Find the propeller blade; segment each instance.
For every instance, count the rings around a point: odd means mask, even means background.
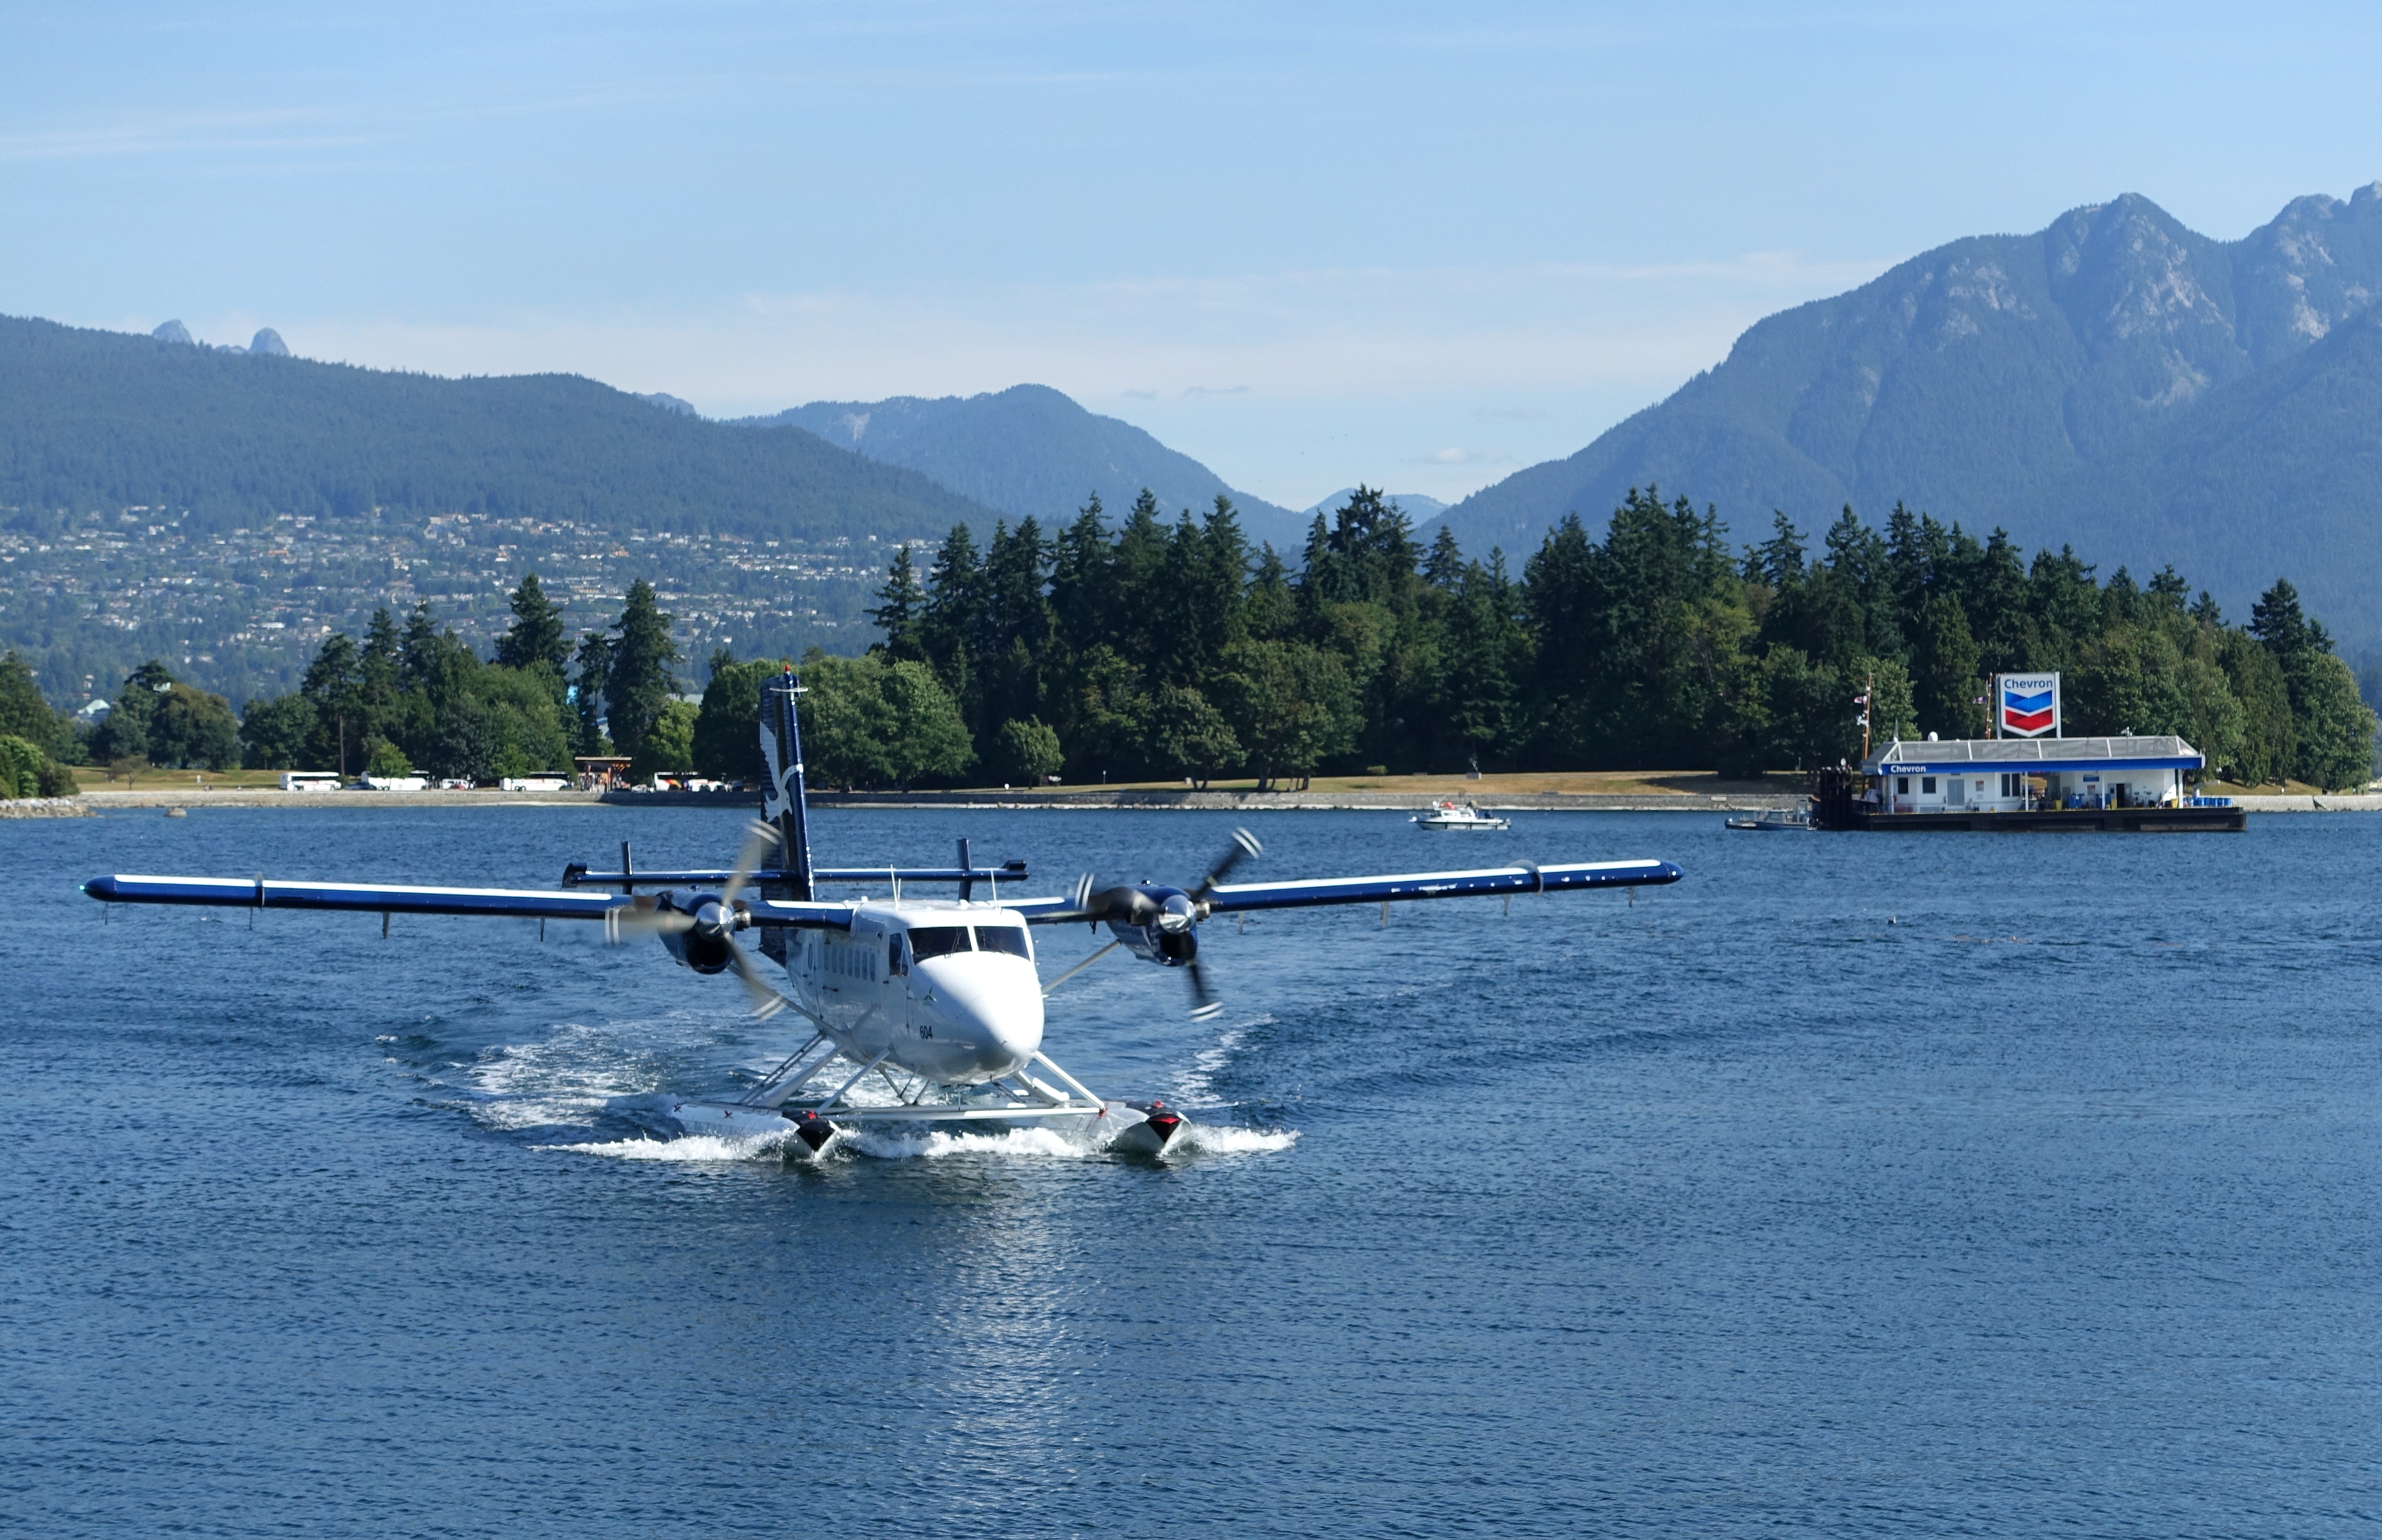
[[[1196,953],[1185,967],[1194,1000],[1190,1015],[1193,1021],[1209,1020],[1221,1013],[1224,1002],[1210,992],[1205,980],[1203,966]]]
[[[1196,902],[1201,900],[1243,861],[1262,854],[1262,846],[1246,827],[1239,827],[1234,831],[1231,842],[1220,858],[1191,891],[1190,896]]]
[[[676,911],[660,908],[658,898],[649,895],[637,897],[630,905],[616,907],[605,912],[606,942],[617,945],[631,939],[678,934],[693,929],[696,923],[694,917]]]
[[[741,849],[723,895],[723,900],[731,901],[749,882],[751,875],[780,843],[780,835],[772,825],[756,819],[748,823],[746,838]]]
[[[747,952],[731,939],[730,943],[730,958],[733,969],[754,1003],[753,1015],[755,1020],[763,1020],[791,1007],[792,1003],[768,984],[762,976]]]

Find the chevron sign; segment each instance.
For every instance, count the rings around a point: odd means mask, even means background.
[[[2057,732],[2059,726],[2059,677],[2058,673],[2029,675],[2002,675],[1996,679],[1999,731],[2002,735],[2031,738]]]

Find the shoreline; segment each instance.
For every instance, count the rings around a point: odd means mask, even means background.
[[[166,788],[85,792],[74,798],[0,801],[0,818],[87,817],[108,811],[223,808],[297,810],[546,807],[710,807],[748,810],[758,806],[755,794],[739,792],[507,792],[496,790],[397,792],[284,792],[273,788],[200,789]],[[1033,811],[1420,812],[1443,799],[1434,794],[1371,791],[1269,792],[1168,790],[1017,792],[1013,791],[811,792],[813,808],[890,810],[918,808]],[[1466,800],[1494,812],[1737,813],[1796,809],[1806,803],[1802,793],[1752,791],[1600,793],[1488,791]],[[2249,795],[2233,797],[2234,806],[2249,813],[2382,813],[2382,792],[2335,795]]]
[[[749,810],[759,806],[757,794],[739,792],[504,792],[496,790],[396,792],[283,792],[271,788],[198,790],[157,789],[86,792],[76,800],[84,812],[142,809],[264,808],[282,809],[562,807],[711,807]],[[1185,790],[1030,793],[979,791],[808,793],[813,809],[883,809],[927,808],[1076,811],[1425,811],[1441,799],[1427,794],[1325,791],[1265,793]],[[1486,811],[1732,812],[1796,807],[1805,800],[1799,793],[1679,793],[1624,794],[1557,793],[1485,794],[1471,800]]]

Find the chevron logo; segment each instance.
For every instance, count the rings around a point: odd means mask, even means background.
[[[2003,677],[1998,704],[2001,732],[2020,737],[2035,737],[2056,729],[2058,723],[2058,675]]]

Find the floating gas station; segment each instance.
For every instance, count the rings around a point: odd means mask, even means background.
[[[2204,767],[2204,757],[2183,739],[2172,735],[2068,738],[2062,737],[2058,674],[1997,675],[1991,682],[1996,736],[1973,739],[1893,740],[1865,754],[1860,766],[1824,770],[1817,776],[1810,816],[1813,826],[1833,829],[2182,832],[2241,831],[2247,815],[2229,799],[2193,796],[2186,776]]]

